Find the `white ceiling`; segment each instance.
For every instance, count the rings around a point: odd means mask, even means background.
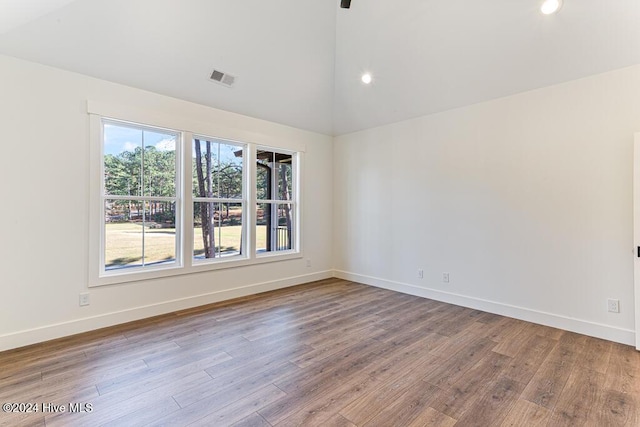
[[[330,133],[332,128],[333,68],[335,41],[335,17],[336,5],[331,0],[77,0],[65,6],[0,36],[0,53],[25,59],[234,112],[323,133]],[[237,76],[237,82],[232,89],[212,82],[208,78],[214,68]]]
[[[0,53],[21,58],[259,118],[327,134],[341,134],[458,107],[640,63],[640,0],[566,0],[559,14],[545,17],[538,12],[541,0],[353,0],[351,10],[338,9],[339,0],[40,0],[0,0]],[[237,84],[231,89],[209,82],[206,78],[214,67],[238,77]],[[373,85],[363,86],[358,78],[366,70],[374,75]],[[21,11],[19,4],[30,6]]]
[[[562,8],[556,15],[544,16],[539,11],[542,0],[403,0],[401,8],[395,1],[369,0],[353,0],[351,12],[338,15],[336,61],[335,112],[334,129],[338,134],[394,122],[509,95],[640,63],[640,0],[565,0]],[[363,69],[371,70],[375,80],[371,87],[354,84]]]
[[[35,19],[76,0],[0,0],[0,29],[0,34],[4,33],[12,29]]]

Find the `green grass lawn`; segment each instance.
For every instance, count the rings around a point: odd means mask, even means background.
[[[140,265],[142,260],[143,226],[139,223],[107,223],[105,233],[106,242],[105,255],[105,264],[107,268],[111,267]],[[175,259],[175,228],[153,229],[145,226],[144,233],[145,263],[161,262]],[[241,233],[241,226],[222,226],[215,230],[216,247],[221,247],[222,254],[240,251]],[[204,254],[204,248],[201,228],[197,227],[194,231],[194,254],[198,256]],[[257,226],[257,248],[266,248],[266,226]]]

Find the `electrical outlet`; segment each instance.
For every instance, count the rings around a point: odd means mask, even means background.
[[[620,305],[619,300],[615,299],[608,299],[607,302],[608,310],[609,312],[618,313],[620,312]]]
[[[87,306],[90,304],[89,293],[80,293],[79,298],[79,305],[82,306]]]
[[[312,265],[311,259],[309,258],[307,258],[306,261],[306,267],[311,267]]]
[[[423,279],[424,275],[424,273],[423,269],[418,269],[417,272],[417,277],[421,279]]]
[[[450,276],[448,272],[444,272],[442,275],[442,282],[447,283],[451,282],[450,281]]]

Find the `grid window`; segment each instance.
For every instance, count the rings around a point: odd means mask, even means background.
[[[94,115],[91,119],[92,148],[91,155],[91,217],[93,226],[90,233],[91,249],[91,286],[106,285],[232,267],[300,258],[299,178],[298,173],[300,153],[192,133]]]
[[[102,265],[103,271],[115,271],[134,268],[143,269],[158,266],[175,265],[178,259],[179,243],[177,230],[179,202],[177,191],[179,178],[177,148],[179,144],[178,132],[103,119],[102,146],[103,160],[102,201],[103,214]]]
[[[193,141],[192,160],[193,225],[193,259],[197,261],[243,256],[244,250],[243,240],[246,234],[243,230],[245,205],[244,188],[244,169],[243,162],[245,150],[243,146],[222,140],[196,137]]]
[[[256,193],[257,197],[256,218],[256,253],[291,251],[295,250],[296,206],[295,186],[296,182],[296,156],[291,153],[262,148],[257,150],[256,155],[257,166],[256,173]]]

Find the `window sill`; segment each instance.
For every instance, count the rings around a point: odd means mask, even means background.
[[[176,265],[155,267],[151,270],[146,270],[115,272],[111,272],[98,277],[94,282],[89,284],[89,288],[150,280],[219,270],[244,267],[304,258],[302,252],[285,252],[287,253],[270,254],[272,253],[260,254],[251,259],[245,258],[223,259],[212,261],[195,261],[193,265],[189,266],[184,266]]]

